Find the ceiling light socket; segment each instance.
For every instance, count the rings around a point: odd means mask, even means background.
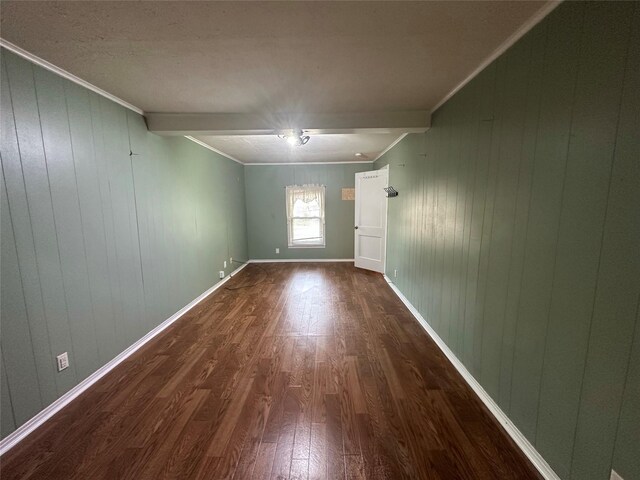
[[[292,129],[292,130],[284,132],[278,135],[279,138],[283,139],[291,146],[301,146],[306,144],[310,139],[309,135],[304,135],[303,130],[299,129]]]

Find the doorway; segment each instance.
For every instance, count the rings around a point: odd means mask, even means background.
[[[355,233],[354,262],[356,267],[384,273],[386,257],[387,197],[384,188],[388,186],[389,170],[387,165],[384,169],[355,173]]]

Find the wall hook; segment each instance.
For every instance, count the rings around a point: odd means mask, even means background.
[[[397,197],[399,194],[399,192],[395,190],[392,186],[391,186],[384,188],[384,189],[387,194],[387,197]]]

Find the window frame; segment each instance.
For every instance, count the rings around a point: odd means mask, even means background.
[[[290,185],[285,187],[285,200],[287,228],[287,240],[288,248],[326,248],[326,224],[325,220],[326,214],[326,189],[325,185],[309,184],[303,185]],[[318,189],[320,197],[320,216],[292,216],[292,212],[290,212],[290,206],[294,202],[289,200],[294,191],[303,189]],[[320,228],[321,240],[312,242],[298,241],[293,240],[293,220],[318,219],[320,222]]]

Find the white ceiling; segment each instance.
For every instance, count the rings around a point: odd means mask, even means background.
[[[506,1],[344,2],[264,2],[260,1],[220,2],[162,1],[151,2],[75,1],[5,1],[0,2],[2,38],[147,112],[272,114],[286,112],[323,113],[375,113],[432,109],[497,49],[541,11],[549,2]],[[374,138],[370,133],[318,139],[305,146],[308,152],[294,154],[302,160],[327,156],[324,161],[345,158],[357,151],[379,152],[381,143],[394,141],[387,133]],[[267,161],[284,156],[273,141],[247,135],[244,139],[206,137],[202,140],[243,161]]]
[[[298,163],[321,162],[370,162],[377,158],[386,148],[398,138],[399,133],[376,133],[372,134],[333,134],[311,135],[310,142],[303,146],[291,146],[284,140],[274,135],[199,136],[197,139],[245,163]],[[356,157],[355,153],[362,153],[366,157]]]

